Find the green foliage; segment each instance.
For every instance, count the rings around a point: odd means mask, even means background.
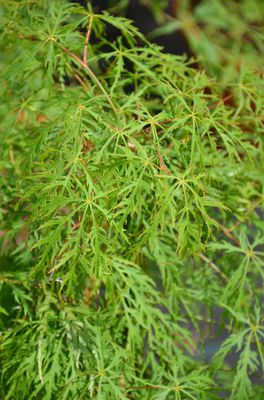
[[[225,90],[226,85],[238,80],[238,70],[243,67],[252,68],[259,74],[262,72],[260,66],[263,62],[264,46],[264,34],[263,27],[264,5],[263,1],[259,0],[202,0],[192,7],[192,1],[187,0],[175,2],[174,16],[167,14],[163,14],[163,19],[158,27],[148,35],[151,38],[170,34],[178,30],[182,32],[188,41],[191,49],[198,58],[200,65],[206,68],[207,72],[214,76],[221,77],[221,82]]]
[[[264,228],[263,217],[264,182],[263,143],[263,73],[260,69],[259,51],[263,46],[263,30],[251,26],[263,10],[261,1],[253,12],[249,7],[252,2],[244,0],[240,9],[247,15],[242,27],[257,41],[259,48],[242,40],[243,35],[235,9],[229,16],[238,30],[232,30],[224,15],[213,11],[221,3],[203,1],[195,15],[207,24],[200,45],[203,50],[205,70],[193,69],[193,60],[164,53],[156,46],[147,42],[128,19],[106,13],[100,14],[62,0],[38,2],[23,0],[2,2],[0,12],[2,27],[0,69],[2,78],[1,91],[3,101],[0,107],[2,148],[0,164],[1,206],[0,342],[1,398],[18,400],[29,399],[153,399],[157,400],[216,399],[224,398],[261,400],[264,393],[259,381],[264,369],[263,343],[264,329],[261,306],[264,252],[263,247]],[[208,358],[203,350],[215,325],[228,334],[213,358]],[[223,48],[223,23],[236,36],[229,46],[227,59],[208,57]],[[108,39],[108,28],[111,24],[119,30],[119,36],[115,41]],[[227,356],[237,352],[237,362],[231,366]],[[214,51],[208,50],[208,41],[215,33]],[[241,62],[235,73],[234,60],[239,55]],[[201,56],[195,40],[191,35],[193,48]],[[220,79],[219,71],[225,67],[228,73]]]

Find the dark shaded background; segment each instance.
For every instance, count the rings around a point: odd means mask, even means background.
[[[150,8],[144,5],[138,0],[130,0],[127,7],[123,10],[123,16],[132,20],[133,20],[135,26],[146,36],[152,31],[159,26]],[[164,51],[174,54],[191,56],[192,54],[187,41],[183,34],[179,31],[176,31],[171,34],[166,35],[153,39],[153,42],[163,47]],[[100,12],[115,8],[121,0],[103,0],[101,1],[95,0],[91,2],[94,12]],[[164,10],[169,16],[175,17],[177,13],[177,6],[178,0],[169,0],[168,5]],[[118,36],[118,31],[115,31],[113,27],[109,30],[109,37],[113,39]],[[88,1],[82,0],[73,0],[72,3],[77,3],[85,7],[86,7]],[[192,0],[190,3],[190,8],[192,9],[201,1],[197,0]]]

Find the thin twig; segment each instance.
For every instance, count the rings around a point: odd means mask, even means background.
[[[127,390],[134,390],[151,389],[162,389],[162,386],[154,385],[137,386],[132,386],[130,387],[126,385],[122,384],[119,385]]]
[[[237,239],[231,234],[229,229],[228,229],[222,225],[218,223],[218,225],[220,229],[224,234],[224,235],[232,241],[239,247],[240,247],[240,241]]]
[[[77,56],[61,44],[54,38],[50,39],[52,40],[62,49],[71,57],[80,64],[81,64],[82,67],[85,67],[85,63]]]
[[[241,226],[241,223],[245,221],[242,220],[237,220],[231,227],[227,229],[230,233],[231,232],[236,229],[240,224]]]
[[[232,98],[232,94],[230,94],[228,95],[216,102],[208,106],[209,111],[210,110],[216,107],[222,103],[222,102],[225,103],[230,99]]]
[[[94,73],[86,63],[73,53],[65,47],[58,42],[55,38],[52,38],[53,41],[56,42],[59,47],[63,50],[72,58],[78,63],[85,69],[92,80],[94,81],[101,91],[106,97],[115,114],[117,115],[117,111],[111,99],[104,88],[101,83],[98,79]]]
[[[91,16],[90,18],[88,27],[85,40],[83,56],[83,61],[87,66],[87,47],[89,42],[91,31],[93,19],[95,17]]]
[[[200,253],[197,255],[210,266],[222,279],[222,280],[226,282],[226,283],[229,282],[229,278],[221,271],[219,267],[215,264],[208,258],[204,255]]]
[[[79,222],[75,223],[72,227],[72,231],[76,230],[79,226],[80,226],[81,222]]]
[[[158,149],[157,151],[159,159],[160,166],[160,170],[164,171],[167,175],[171,175],[169,171],[168,171],[166,167],[162,156],[160,152],[159,151]]]
[[[86,92],[89,92],[89,89],[87,85],[86,84],[76,72],[74,75],[74,76],[78,82],[82,85]]]
[[[90,296],[89,288],[87,287],[85,287],[84,295],[85,299],[85,304],[88,308],[89,304]]]

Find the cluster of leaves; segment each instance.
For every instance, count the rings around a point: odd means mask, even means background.
[[[264,329],[261,302],[264,224],[262,220],[264,192],[263,133],[263,74],[251,63],[240,63],[235,79],[216,82],[211,72],[194,69],[192,61],[162,52],[160,48],[147,42],[128,19],[105,13],[99,14],[65,0],[23,1],[2,3],[0,16],[3,28],[0,44],[1,95],[4,100],[0,106],[2,151],[0,163],[1,207],[0,341],[1,397],[7,399],[151,399],[155,400],[214,399],[262,399],[264,393],[259,380],[264,368],[263,347]],[[203,353],[205,333],[217,324],[227,332],[227,338],[212,359]],[[110,24],[120,31],[117,40],[110,40],[107,35]],[[233,366],[225,361],[232,352],[237,352],[237,362]]]

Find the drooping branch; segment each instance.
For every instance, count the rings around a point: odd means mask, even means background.
[[[86,59],[85,61],[81,59],[61,44],[53,37],[50,39],[53,41],[64,51],[72,58],[84,69],[85,69],[88,75],[95,83],[101,91],[106,97],[111,107],[116,115],[117,115],[117,111],[110,97],[97,77],[88,65]],[[85,36],[89,39],[88,35]],[[87,49],[83,52],[86,53]],[[85,48],[83,49],[86,49],[86,45]]]

